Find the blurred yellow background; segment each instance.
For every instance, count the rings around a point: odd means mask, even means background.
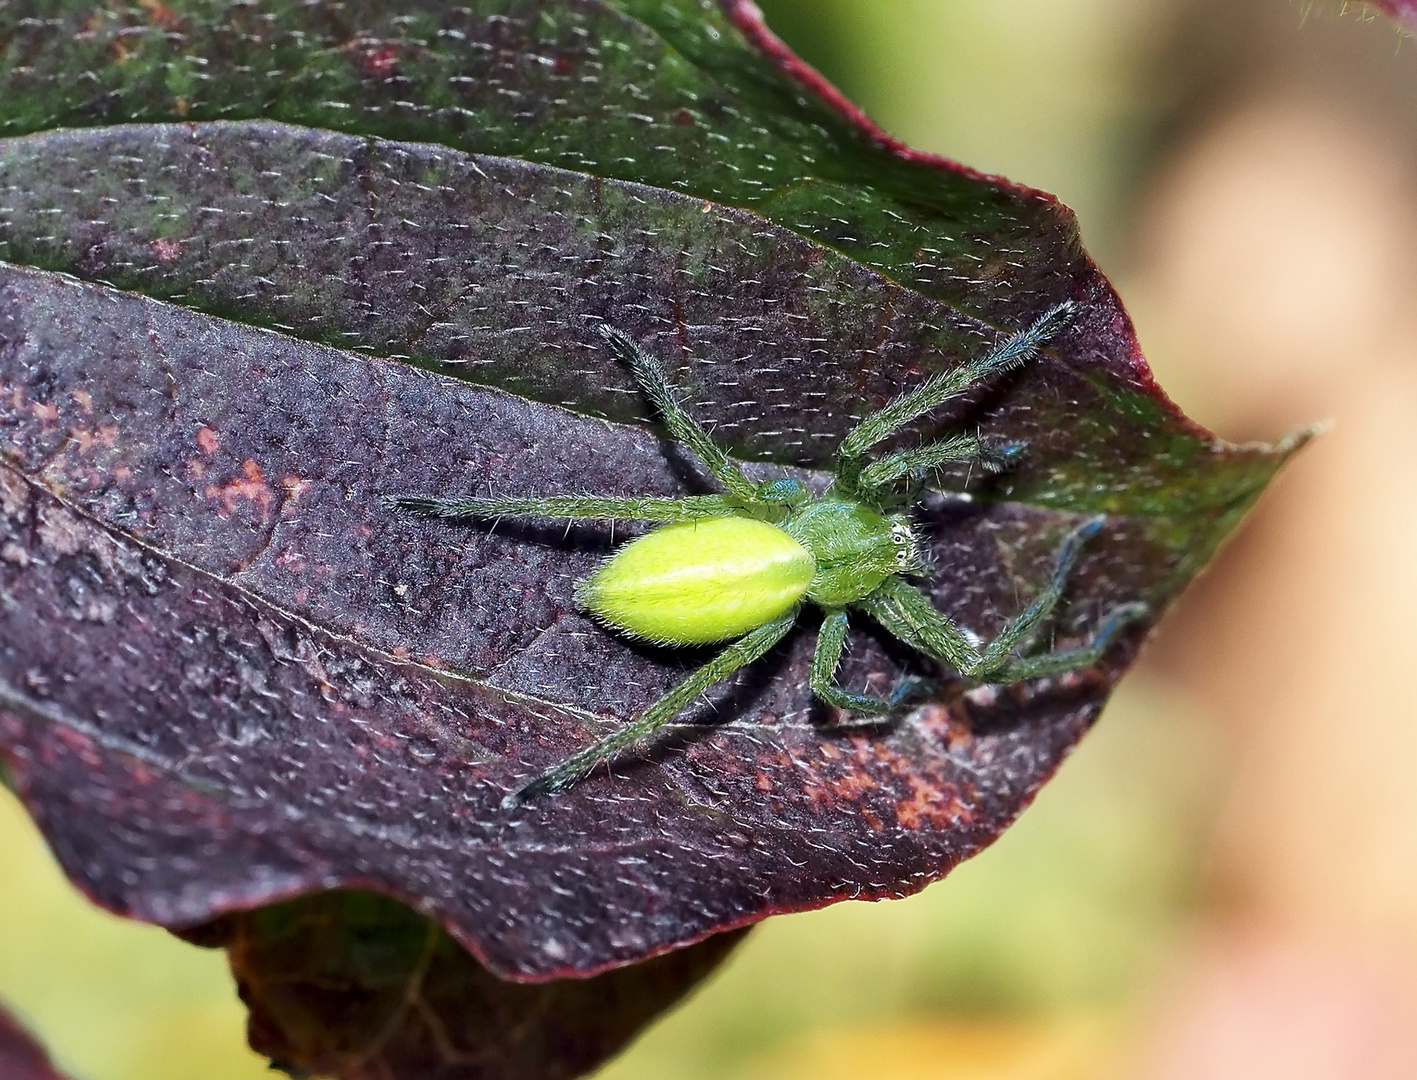
[[[1417,585],[1417,45],[1359,9],[1284,0],[763,0],[770,23],[889,130],[915,145],[1056,193],[1080,213],[1085,241],[1124,296],[1161,385],[1194,417],[1230,439],[1270,438],[1320,417],[1335,424],[1292,464],[1212,570],[1172,615],[1095,730],[1015,828],[989,850],[916,898],[892,904],[848,904],[764,924],[717,977],[600,1074],[603,1080],[674,1080],[869,1077],[884,1080],[1398,1080],[1417,1073],[1417,697],[1408,685]],[[97,912],[63,882],[13,798],[0,791],[0,995],[47,1041],[61,1064],[87,1080],[221,1080],[270,1075],[248,1050],[223,957]]]

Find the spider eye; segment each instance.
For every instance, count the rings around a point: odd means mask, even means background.
[[[898,570],[904,574],[919,568],[920,561],[915,534],[907,521],[895,521],[891,523],[890,535],[892,543],[896,546],[895,559]]]

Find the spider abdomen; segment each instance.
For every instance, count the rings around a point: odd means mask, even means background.
[[[757,519],[728,516],[667,525],[622,547],[593,575],[578,585],[575,598],[581,607],[609,625],[629,635],[657,643],[683,645],[708,643],[737,637],[786,613],[804,596],[817,568],[810,552],[781,529]]]

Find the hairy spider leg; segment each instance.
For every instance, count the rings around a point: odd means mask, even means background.
[[[678,401],[658,361],[622,332],[602,323],[599,329],[661,415],[674,438],[691,449],[729,493],[675,499],[655,497],[556,496],[542,497],[461,497],[395,496],[382,500],[391,509],[448,520],[470,519],[487,520],[502,517],[535,517],[571,520],[632,520],[672,522],[719,516],[762,503],[786,503],[800,497],[802,487],[797,481],[780,481],[760,486],[747,479]]]
[[[1012,659],[1004,670],[1004,682],[1028,679],[1061,673],[1093,665],[1101,661],[1120,631],[1127,626],[1144,618],[1148,613],[1147,604],[1140,602],[1131,602],[1116,606],[1108,614],[1087,645],[1071,649],[1059,650],[1036,656]]]
[[[877,716],[889,713],[899,704],[906,683],[915,683],[910,679],[903,680],[889,698],[880,698],[845,690],[835,684],[834,678],[844,647],[849,627],[847,614],[843,609],[827,612],[819,631],[810,671],[810,684],[813,694],[825,703],[860,715]]]
[[[660,522],[673,522],[722,516],[733,509],[728,499],[719,494],[676,499],[652,497],[551,496],[530,498],[394,496],[382,500],[387,507],[426,516],[449,520],[470,519],[489,520],[505,517],[535,517],[574,520],[638,520]]]
[[[1100,529],[1103,519],[1094,517],[1073,531],[1060,546],[1050,580],[1028,606],[1005,624],[995,639],[981,653],[949,618],[939,612],[919,589],[900,578],[889,579],[857,605],[903,641],[974,682],[1006,684],[1043,675],[1054,674],[1094,664],[1101,659],[1121,629],[1148,613],[1145,603],[1121,604],[1110,612],[1086,646],[1015,659],[1012,651],[1042,625],[1056,607],[1085,542]]]
[[[1082,523],[1065,538],[1055,554],[1053,571],[1047,584],[1025,608],[1006,622],[992,642],[983,650],[976,668],[970,675],[985,676],[1004,670],[1009,664],[1014,652],[1053,612],[1079,559],[1084,545],[1101,530],[1105,523],[1105,517],[1097,516]]]
[[[673,437],[679,442],[687,446],[700,458],[731,496],[744,501],[757,501],[760,487],[745,476],[680,403],[659,361],[626,334],[607,324],[600,324],[599,329],[624,363],[628,365],[640,386],[660,414]]]
[[[839,491],[867,494],[900,476],[962,458],[947,456],[966,449],[959,441],[970,436],[956,436],[941,443],[881,458],[874,466],[863,467],[862,460],[868,450],[917,419],[979,383],[1027,363],[1076,309],[1070,300],[1051,307],[1029,327],[1013,335],[980,358],[938,374],[914,390],[901,395],[876,412],[867,416],[845,437],[836,452],[835,472]],[[935,445],[953,445],[939,461],[932,461],[929,456]],[[921,463],[896,470],[903,463],[913,459]],[[872,468],[877,469],[869,483],[865,478]],[[1004,450],[1005,454],[1017,453],[1018,447]],[[971,455],[977,458],[990,456],[982,452]]]
[[[749,632],[729,645],[645,710],[639,718],[624,725],[572,757],[560,763],[503,799],[503,808],[514,808],[539,795],[553,793],[569,786],[630,745],[652,734],[671,720],[701,694],[742,667],[760,658],[782,639],[794,626],[801,609],[800,603],[774,620]]]
[[[861,469],[857,481],[858,491],[870,492],[889,487],[897,480],[925,475],[947,464],[981,462],[991,471],[1005,467],[1022,448],[1011,446],[1001,448],[990,445],[977,434],[959,434],[942,439],[923,447],[898,452],[884,456]]]

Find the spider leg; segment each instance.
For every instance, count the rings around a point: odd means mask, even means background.
[[[1059,548],[1050,580],[1030,604],[1004,626],[996,638],[982,652],[970,643],[952,621],[935,609],[925,594],[899,577],[890,579],[858,604],[890,632],[970,680],[981,683],[1006,684],[1042,675],[1055,674],[1098,662],[1123,628],[1146,615],[1146,604],[1126,603],[1111,610],[1086,646],[1017,659],[1011,654],[1045,621],[1055,608],[1084,545],[1101,527],[1103,518],[1093,518],[1073,531]]]
[[[908,424],[981,382],[1019,366],[1031,359],[1076,309],[1072,302],[1066,301],[1049,309],[1029,327],[1013,335],[983,356],[960,366],[937,374],[916,389],[898,397],[880,410],[865,417],[843,440],[837,450],[835,471],[848,487],[854,487],[862,470],[860,460],[867,451]]]
[[[456,520],[464,519],[489,520],[505,517],[531,517],[556,519],[635,520],[669,522],[721,516],[732,509],[724,496],[713,495],[675,499],[651,497],[620,498],[593,496],[558,496],[529,498],[394,496],[382,500],[387,508],[428,517]]]
[[[1024,610],[1007,621],[996,637],[983,651],[976,668],[966,674],[988,681],[988,677],[1003,672],[1009,664],[1013,651],[1049,617],[1059,601],[1086,542],[1098,533],[1105,523],[1105,518],[1097,516],[1085,522],[1066,537],[1055,555],[1053,572],[1048,582]]]
[[[1136,602],[1119,605],[1111,610],[1087,645],[1078,648],[1059,650],[1036,656],[1011,659],[986,681],[1006,684],[1045,675],[1051,675],[1092,665],[1100,661],[1110,647],[1119,632],[1128,625],[1145,617],[1149,610],[1147,604]]]
[[[902,478],[920,476],[947,464],[978,462],[989,471],[998,471],[1007,467],[1023,451],[1020,444],[997,445],[988,443],[976,434],[960,434],[945,438],[922,447],[893,453],[879,459],[860,470],[857,486],[861,492],[872,492],[889,486]]]
[[[641,388],[657,409],[675,439],[687,446],[699,457],[728,492],[739,500],[756,500],[759,486],[745,477],[680,403],[659,361],[623,332],[606,324],[600,324],[600,331],[623,361],[629,366]]]
[[[925,594],[902,578],[893,576],[855,605],[869,614],[884,628],[905,643],[951,669],[962,674],[976,666],[980,658],[979,652],[952,621],[936,609]]]
[[[825,703],[855,714],[876,716],[890,712],[898,703],[900,687],[887,699],[847,691],[835,685],[834,678],[843,650],[848,630],[848,619],[846,611],[829,611],[820,628],[810,670],[810,684],[813,694]]]
[[[502,804],[505,809],[512,809],[537,796],[563,790],[624,749],[655,732],[711,687],[740,668],[760,658],[783,638],[795,623],[800,609],[800,604],[775,620],[751,631],[728,646],[644,711],[639,718],[624,725],[577,754],[555,766],[507,796]]]

